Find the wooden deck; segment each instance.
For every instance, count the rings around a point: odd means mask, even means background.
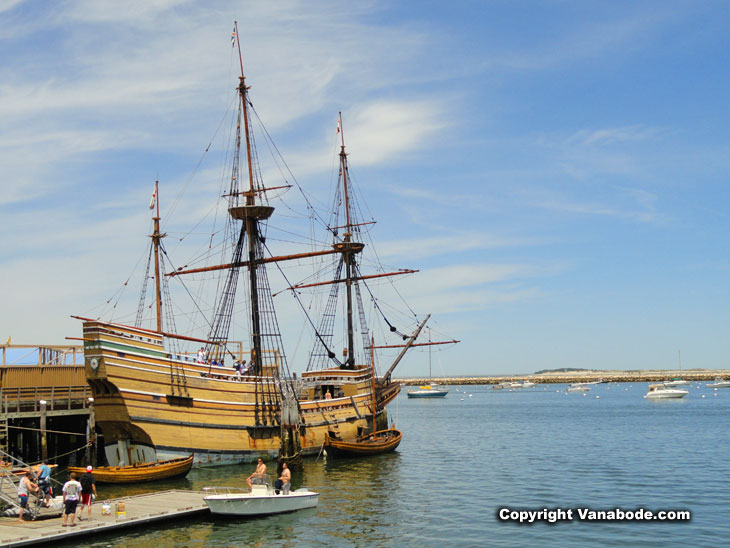
[[[210,512],[203,500],[204,492],[181,490],[170,490],[163,492],[133,496],[110,500],[112,510],[111,515],[102,515],[102,500],[97,500],[92,507],[92,518],[88,521],[86,508],[82,516],[83,520],[77,521],[81,513],[76,513],[76,527],[62,527],[62,517],[18,523],[17,517],[0,517],[0,547],[14,547],[63,541],[84,536],[103,533],[114,533],[123,528],[132,526],[137,527],[141,524],[187,517]],[[124,502],[126,507],[126,517],[115,516],[115,506],[117,502]]]

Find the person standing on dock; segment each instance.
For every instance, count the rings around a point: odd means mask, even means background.
[[[92,472],[93,470],[92,466],[86,466],[86,472],[80,477],[79,482],[81,485],[81,507],[78,518],[81,522],[84,506],[88,506],[88,519],[91,519],[91,508],[93,500],[97,495],[94,477]]]
[[[247,483],[249,487],[252,487],[252,484],[265,484],[266,468],[262,458],[258,458],[257,466],[255,472],[250,475],[247,479]]]
[[[72,526],[71,527],[76,526],[75,521],[76,510],[82,487],[80,483],[76,479],[76,475],[73,471],[70,475],[70,479],[64,484],[62,489],[64,506],[63,521],[62,527]],[[70,524],[66,525],[70,514]]]
[[[38,486],[40,490],[44,496],[44,504],[47,509],[50,505],[51,489],[50,479],[51,471],[47,460],[43,460],[41,465],[39,469],[38,482]]]
[[[32,474],[29,469],[20,480],[18,487],[18,494],[20,501],[19,517],[18,522],[23,524],[23,513],[28,504],[28,500],[30,493],[38,493],[39,489],[37,485],[31,481]]]

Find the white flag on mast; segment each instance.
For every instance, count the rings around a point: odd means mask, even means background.
[[[156,184],[152,194],[151,200],[149,205],[149,209],[154,209],[156,200],[156,196],[157,186]]]

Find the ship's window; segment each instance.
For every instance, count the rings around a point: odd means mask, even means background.
[[[117,356],[120,357],[124,357],[126,356],[125,353],[121,352],[117,352]]]

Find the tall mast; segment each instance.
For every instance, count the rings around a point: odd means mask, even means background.
[[[160,221],[158,188],[159,182],[155,181],[155,190],[153,198],[155,201],[156,213],[153,218],[154,226],[153,234],[151,236],[153,242],[153,246],[155,263],[155,270],[154,274],[155,282],[156,312],[156,332],[162,333],[162,310],[161,287],[161,280],[159,254],[160,240],[167,235],[160,233]]]
[[[347,346],[348,356],[342,368],[354,369],[354,337],[352,288],[355,276],[356,254],[362,251],[364,244],[352,241],[352,219],[348,183],[347,156],[345,149],[341,112],[338,118],[338,127],[341,138],[340,167],[342,178],[346,223],[342,242],[336,243],[333,247],[342,254],[345,265],[345,274],[347,317]]]
[[[256,187],[255,189],[251,136],[248,112],[248,87],[245,83],[245,76],[243,67],[240,40],[236,20],[235,27],[241,72],[240,81],[238,88],[241,102],[247,158],[249,186],[247,191],[240,193],[246,198],[244,206],[236,205],[229,208],[229,214],[235,219],[243,221],[246,235],[248,240],[248,265],[250,296],[251,303],[252,337],[253,347],[251,357],[255,373],[261,373],[262,355],[260,305],[259,301],[257,271],[259,262],[256,254],[259,238],[258,221],[268,219],[274,211],[273,207],[256,204]],[[240,136],[236,143],[240,148]],[[237,204],[237,197],[233,197]]]

